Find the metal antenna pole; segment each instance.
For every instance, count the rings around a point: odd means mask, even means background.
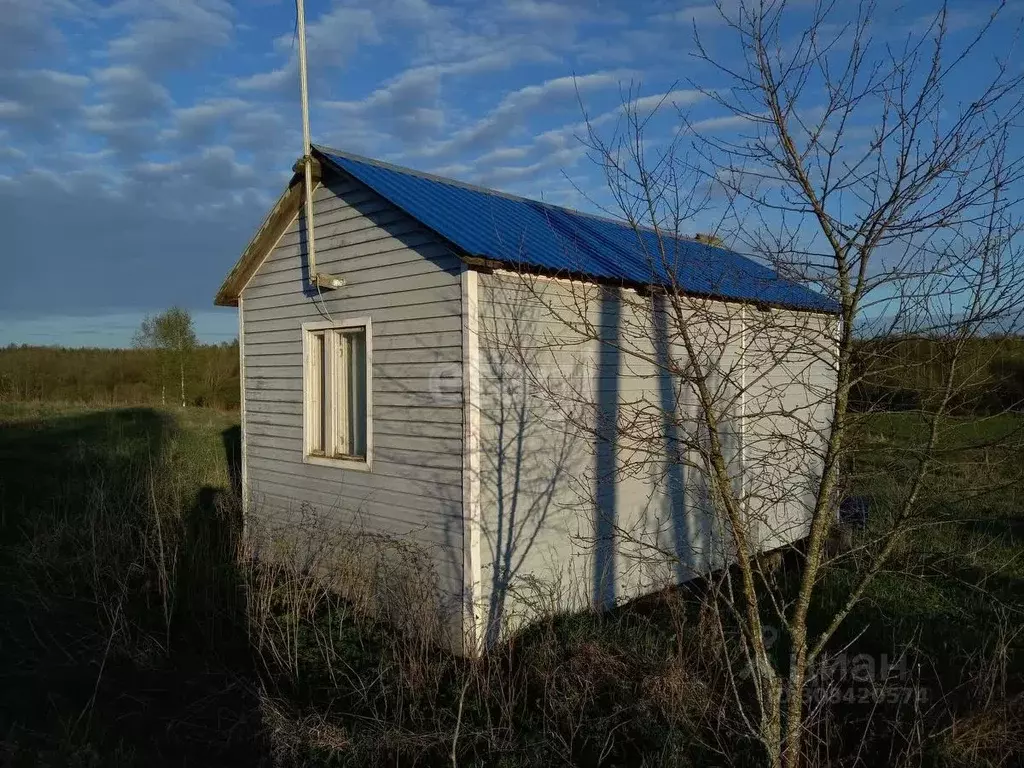
[[[303,138],[303,160],[304,172],[306,228],[309,278],[312,284],[316,285],[318,281],[317,277],[313,213],[313,193],[311,143],[309,118],[307,63],[304,4],[304,0],[296,0],[297,15],[298,48]]]

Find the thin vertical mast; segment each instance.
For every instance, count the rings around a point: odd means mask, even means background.
[[[305,196],[305,209],[309,281],[315,285],[317,281],[313,211],[312,165],[308,94],[307,62],[304,6],[304,0],[296,0],[297,16],[298,48],[303,139],[303,157]]]

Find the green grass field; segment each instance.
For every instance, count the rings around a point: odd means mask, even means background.
[[[708,696],[698,677],[710,642],[698,619],[677,619],[672,605],[691,599],[683,592],[604,615],[563,616],[527,631],[515,645],[477,667],[411,643],[332,597],[276,578],[260,581],[238,564],[237,415],[202,409],[94,409],[42,404],[0,404],[0,765],[95,765],[452,764],[454,733],[460,727],[458,765],[718,765],[710,726],[694,706]],[[933,726],[919,752],[930,765],[1020,765],[1024,643],[1024,511],[1020,448],[987,445],[996,437],[1016,436],[1024,420],[1010,416],[949,426],[950,451],[926,484],[919,523],[836,638],[835,647],[875,659],[907,653],[907,681],[928,693],[927,710],[883,707],[874,748],[887,750],[923,717]],[[872,520],[858,540],[869,537],[913,462],[922,427],[909,413],[867,416],[858,429],[859,453],[850,470],[851,492],[873,497]],[[861,564],[851,555],[830,572],[819,588],[818,614],[843,599]],[[275,645],[253,635],[253,595],[269,606],[261,630],[287,642],[285,654],[267,654]],[[863,707],[834,730],[837,750],[852,755],[850,730],[866,723]]]
[[[834,645],[875,657],[905,649],[910,665],[934,704],[937,700],[950,709],[949,720],[961,724],[945,733],[947,751],[938,764],[1012,764],[1023,755],[1006,754],[1010,762],[985,763],[980,753],[968,751],[956,762],[956,737],[976,746],[972,739],[984,740],[983,732],[995,721],[1008,728],[1007,743],[1021,749],[1022,692],[1024,688],[1024,500],[1024,453],[1021,434],[1024,418],[1012,413],[995,417],[955,420],[943,427],[934,466],[922,488],[919,511],[908,523],[909,532],[897,547],[892,558],[838,634]],[[885,508],[904,493],[926,437],[926,426],[914,413],[867,414],[859,426],[858,450],[851,475],[853,493],[868,495],[878,508],[863,538],[886,523]],[[855,557],[832,568],[820,592],[819,608],[824,614],[845,597],[863,565]],[[1007,704],[982,714],[979,702],[986,699]]]
[[[221,540],[228,525],[216,499],[231,492],[230,456],[236,454],[236,417],[202,409],[175,412],[144,408],[105,410],[37,404],[0,404],[0,613],[4,618],[0,636],[0,763],[19,765],[134,765],[156,755],[166,764],[200,764],[220,754],[259,757],[245,728],[255,704],[240,691],[237,658],[246,658],[243,625],[234,620],[238,598],[231,594],[229,545]]]

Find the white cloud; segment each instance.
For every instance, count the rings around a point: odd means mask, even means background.
[[[296,65],[291,62],[283,67],[235,79],[235,86],[244,91],[269,91],[280,90],[287,84],[293,84],[297,87],[298,82]]]
[[[599,131],[610,124],[621,120],[627,105],[621,104],[616,108],[605,111],[587,120],[577,120],[535,135],[530,144],[511,147],[498,147],[483,154],[475,160],[474,167],[482,169],[471,178],[481,184],[499,186],[532,180],[552,170],[567,171],[575,166],[586,154],[585,140],[590,130]],[[642,114],[670,105],[682,106],[696,103],[705,97],[698,91],[679,89],[632,99],[628,108]],[[551,88],[554,93],[564,93],[565,84],[559,83]],[[511,94],[502,104],[515,103],[518,99]],[[532,93],[528,87],[515,93]],[[600,80],[595,78],[593,84],[596,89]]]
[[[195,66],[214,48],[226,45],[232,37],[234,11],[231,5],[223,0],[126,0],[110,8],[109,14],[114,17],[125,16],[129,18],[122,35],[111,40],[106,51],[111,59],[129,62],[150,73]]]
[[[26,105],[10,100],[2,100],[0,103],[0,118],[7,119],[15,119],[25,117],[30,111]]]
[[[94,72],[94,80],[98,87],[98,102],[85,107],[82,112],[85,128],[103,138],[111,147],[120,152],[133,155],[143,152],[151,146],[158,127],[157,118],[166,114],[173,102],[167,89],[137,66],[113,66]]]
[[[28,160],[29,157],[27,153],[15,147],[5,145],[0,143],[0,159],[4,159],[19,162]],[[0,133],[0,141],[4,138],[4,134]],[[2,115],[2,111],[0,111],[0,115]]]
[[[498,163],[506,163],[524,159],[528,156],[531,150],[529,147],[518,146],[516,147],[504,147],[492,150],[476,158],[476,164],[486,165]]]
[[[381,42],[374,16],[370,10],[340,6],[330,10],[306,25],[307,59],[311,81],[314,77],[321,82],[330,71],[344,65],[361,45]],[[271,70],[240,78],[235,81],[236,88],[247,91],[279,91],[289,88],[297,89],[298,79],[297,46],[293,33],[278,36],[274,42],[275,51],[288,57],[285,64]]]
[[[324,66],[341,66],[346,62],[360,43],[379,43],[381,39],[371,10],[340,6],[333,9],[306,26],[307,40],[307,52],[309,60]],[[282,51],[291,52],[297,47],[292,34],[279,36],[275,42],[275,47]]]
[[[193,105],[172,110],[170,124],[159,133],[160,141],[175,141],[194,145],[208,143],[219,129],[231,124],[236,118],[251,109],[250,103],[239,98],[215,98],[204,100]]]
[[[505,15],[513,18],[536,22],[569,21],[578,22],[591,18],[591,13],[583,9],[564,2],[549,2],[542,0],[509,0],[502,9]]]
[[[505,95],[496,108],[478,121],[456,133],[449,139],[423,148],[418,154],[428,157],[436,157],[475,149],[495,143],[515,131],[529,114],[544,107],[574,108],[578,97],[586,93],[617,86],[628,73],[620,72],[599,72],[586,75],[561,77],[521,88]]]
[[[739,0],[722,0],[719,6],[714,3],[703,3],[690,5],[676,10],[655,15],[652,19],[657,23],[668,23],[701,27],[725,24],[729,20],[734,18],[739,6]]]
[[[629,109],[636,113],[642,114],[665,108],[689,106],[706,98],[702,92],[695,90],[673,90],[669,92],[642,97],[632,100],[629,104]]]
[[[484,185],[499,187],[515,182],[520,182],[535,178],[547,171],[556,170],[566,171],[576,164],[584,155],[584,149],[581,145],[576,147],[566,147],[550,153],[533,163],[523,166],[502,166],[491,168],[481,173],[477,177],[478,182]]]
[[[441,101],[442,83],[446,78],[465,77],[508,68],[517,60],[510,51],[500,51],[468,60],[419,66],[407,69],[360,100],[322,102],[321,106],[330,124],[340,124],[344,128],[333,133],[329,139],[330,143],[352,145],[363,152],[372,152],[392,136],[402,145],[419,145],[446,127],[448,113]]]
[[[71,121],[81,112],[84,94],[90,82],[88,77],[66,72],[48,69],[0,71],[0,100],[6,104],[5,117],[13,127],[27,133],[30,139],[49,138],[54,132]]]
[[[114,66],[94,72],[94,78],[106,103],[103,108],[110,111],[115,119],[131,119],[149,116],[153,113],[169,107],[172,102],[171,96],[166,88],[139,68],[131,66]]]
[[[72,19],[80,20],[86,16],[92,3],[87,0],[6,0],[0,4],[0,66],[10,68],[40,64],[52,59],[52,55],[59,50],[64,42],[64,36],[55,22],[58,18],[64,20]]]
[[[753,121],[748,117],[741,115],[726,115],[718,117],[708,118],[695,121],[689,125],[694,132],[707,132],[719,130],[729,130],[739,128],[750,125]]]

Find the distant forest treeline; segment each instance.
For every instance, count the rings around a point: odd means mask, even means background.
[[[949,405],[952,411],[964,414],[993,414],[1008,410],[1021,410],[1024,405],[1024,337],[1016,336],[992,337],[971,339],[955,355],[952,343],[925,338],[892,337],[860,342],[856,348],[855,368],[859,381],[851,393],[851,403],[854,409],[910,410],[925,405],[935,405],[945,392],[950,370],[952,374]]]
[[[179,404],[179,368],[163,349],[73,349],[67,348],[14,345],[0,349],[0,400],[41,401],[56,401],[96,405]],[[185,368],[186,403],[230,410],[239,408],[239,359],[237,342],[218,345],[201,345],[188,352]]]
[[[0,349],[0,400],[58,401],[97,405],[177,404],[179,370],[160,349],[71,349],[52,347],[10,346]],[[929,339],[892,338],[861,343],[858,347],[860,362],[857,368],[864,378],[852,392],[854,409],[880,408],[888,410],[907,410],[940,396],[946,372],[950,369],[948,346]],[[984,338],[972,341],[957,363],[953,408],[964,413],[994,413],[1011,408],[1020,409],[1024,399],[1024,337]],[[187,403],[231,410],[239,408],[239,373],[237,341],[229,344],[200,346],[189,353],[185,372]]]

